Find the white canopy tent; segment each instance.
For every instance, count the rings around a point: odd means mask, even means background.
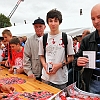
[[[95,29],[92,24],[91,18],[90,15],[81,15],[77,16],[67,17],[67,18],[63,20],[63,22],[61,26],[61,30],[67,32],[68,32],[68,34],[74,37],[75,36],[82,35],[82,32],[85,30],[90,30],[90,32],[94,31]],[[65,26],[63,25],[66,25],[66,29]],[[64,26],[64,29],[63,27]]]
[[[63,21],[60,26],[60,30],[65,32],[70,35],[74,37],[75,36],[81,35],[82,33],[85,29],[89,29],[91,31],[95,30],[94,29],[94,27],[93,27],[91,19],[89,15],[86,16],[82,15],[80,16],[65,17],[67,18],[65,19],[63,19]],[[14,26],[3,28],[0,29],[0,33],[3,33],[1,32],[5,29],[8,29],[12,32],[13,36],[25,36],[29,37],[34,34],[34,29],[32,23],[27,23],[29,24],[26,24]],[[48,32],[49,30],[49,28],[47,24],[46,27],[45,32]],[[0,34],[1,37],[2,35],[3,34]]]
[[[32,35],[33,32],[34,34],[34,30],[32,24],[24,24],[22,25],[13,26],[9,27],[3,28],[0,29],[0,33],[2,33],[3,30],[8,29],[10,30],[14,37],[15,36],[28,36],[28,37]],[[3,35],[1,34],[0,34],[1,37]]]

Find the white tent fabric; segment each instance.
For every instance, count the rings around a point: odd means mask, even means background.
[[[65,31],[69,33],[68,34],[74,37],[75,36],[82,35],[82,32],[85,30],[90,30],[90,32],[94,31],[95,29],[92,24],[91,18],[90,15],[86,14],[88,15],[81,15],[77,16],[67,17],[67,18],[63,20],[63,22],[61,26],[61,30],[62,28],[63,30],[61,31]],[[64,26],[65,24],[66,25],[66,29],[65,26]],[[63,28],[63,27],[63,26],[65,27]]]
[[[92,22],[90,16],[86,15],[88,16],[80,15],[82,16],[76,16],[68,17],[65,19],[63,19],[63,21],[60,26],[60,30],[66,32],[68,32],[66,33],[74,37],[75,36],[81,35],[84,30],[87,29],[88,29],[92,32],[94,29],[93,24],[92,26]],[[0,29],[0,33],[3,33],[1,32],[5,29],[8,29],[12,32],[13,36],[25,36],[29,37],[34,34],[34,29],[32,23],[27,24],[14,26],[3,28]],[[50,31],[49,30],[48,25],[46,25],[45,33],[46,32]],[[0,34],[1,37],[2,35],[3,34]]]
[[[32,24],[24,24],[22,25],[14,26],[3,28],[0,29],[0,36],[2,36],[2,34],[1,34],[3,30],[8,29],[10,30],[13,36],[28,36],[29,38],[30,34],[31,36],[33,32],[34,34],[34,30]]]

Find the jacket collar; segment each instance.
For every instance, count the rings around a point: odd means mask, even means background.
[[[90,41],[88,42],[96,42],[96,34],[98,34],[98,31],[96,29],[94,32],[90,33]]]

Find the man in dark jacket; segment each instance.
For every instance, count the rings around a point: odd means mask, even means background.
[[[89,59],[85,57],[83,57],[83,51],[96,51],[96,61],[95,59],[96,65],[96,69],[84,68],[84,70],[82,74],[83,74],[83,81],[85,82],[86,90],[86,91],[98,94],[100,94],[100,4],[98,4],[94,6],[91,11],[91,17],[93,25],[96,29],[96,30],[85,37],[83,38],[81,43],[80,48],[78,53],[76,53],[75,58],[73,62],[73,66],[75,67],[75,70],[80,70],[84,67],[81,67],[87,65],[85,64],[89,62]]]

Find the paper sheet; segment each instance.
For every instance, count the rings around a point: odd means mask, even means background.
[[[83,51],[83,56],[85,56],[89,58],[89,63],[85,64],[87,65],[83,67],[85,68],[89,68],[94,69],[96,68],[96,61],[95,63],[96,59],[96,52],[94,51]]]

